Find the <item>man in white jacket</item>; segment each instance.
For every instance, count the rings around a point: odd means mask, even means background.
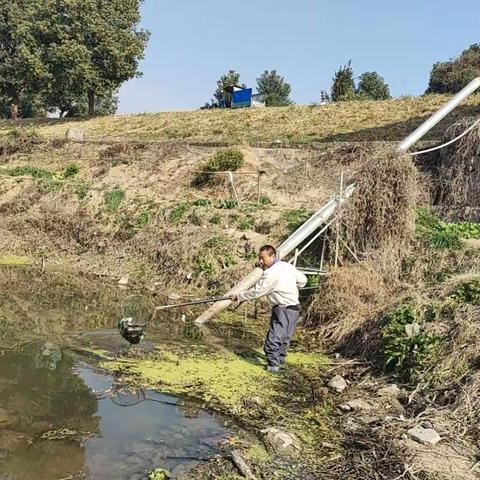
[[[277,257],[276,249],[270,245],[264,245],[259,252],[259,264],[264,271],[260,280],[250,290],[231,296],[231,300],[241,302],[256,299],[265,296],[273,306],[270,325],[263,348],[267,358],[267,371],[277,372],[284,363],[287,355],[287,351],[299,317],[299,287],[303,287],[307,282],[307,277],[292,265],[286,262],[280,261]]]

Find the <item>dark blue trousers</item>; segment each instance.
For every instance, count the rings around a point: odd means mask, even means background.
[[[269,366],[278,366],[284,363],[290,342],[295,330],[299,315],[299,307],[294,307],[274,306],[272,312],[270,326],[264,344],[264,350],[267,360]]]

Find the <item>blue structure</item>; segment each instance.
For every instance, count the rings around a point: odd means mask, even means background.
[[[250,88],[235,90],[232,95],[231,108],[237,108],[250,107],[252,102],[252,89]]]

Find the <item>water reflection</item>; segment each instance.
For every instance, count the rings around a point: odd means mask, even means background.
[[[173,470],[183,468],[187,462],[197,462],[207,458],[214,452],[212,438],[217,442],[229,435],[224,419],[204,411],[199,404],[151,391],[132,389],[119,383],[119,379],[96,370],[55,345],[43,342],[29,346],[20,352],[6,352],[0,359],[0,474],[5,478],[20,480],[48,480],[59,478],[68,478],[82,473],[95,480],[126,480],[146,478],[144,472],[157,467]]]

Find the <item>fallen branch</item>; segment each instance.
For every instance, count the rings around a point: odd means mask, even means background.
[[[238,469],[241,474],[246,478],[252,480],[256,480],[256,478],[252,472],[250,468],[243,459],[240,454],[238,450],[233,450],[231,453],[231,457],[233,462]]]

